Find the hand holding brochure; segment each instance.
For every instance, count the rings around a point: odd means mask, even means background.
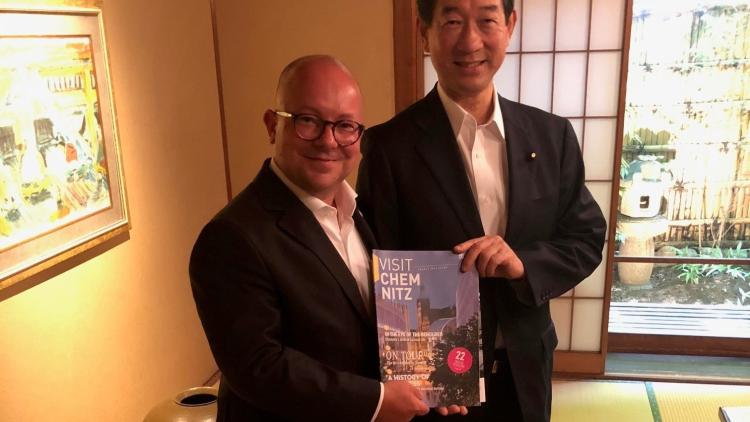
[[[395,251],[373,250],[373,268],[378,335],[380,349],[381,377],[383,381],[406,380],[421,390],[428,405],[434,407],[454,404],[470,406],[480,405],[481,337],[478,274],[474,271],[463,273],[459,270],[463,255],[457,255],[449,251]]]

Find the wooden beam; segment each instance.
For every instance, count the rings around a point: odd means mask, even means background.
[[[394,0],[393,4],[394,22],[394,66],[395,88],[395,111],[398,113],[422,97],[424,80],[423,59],[421,40],[419,36],[416,6],[415,2],[411,0]]]

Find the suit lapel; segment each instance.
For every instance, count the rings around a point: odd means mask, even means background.
[[[370,266],[373,265],[372,260],[372,250],[378,247],[375,237],[358,208],[353,215],[356,228],[368,252],[368,257],[370,257]],[[374,283],[371,279],[372,273],[372,267],[368,276],[369,284],[368,282],[369,299],[369,309],[374,310],[376,309],[375,304],[375,300]],[[376,323],[375,312],[371,312],[368,314],[372,324]]]
[[[415,146],[445,195],[447,205],[452,207],[468,238],[478,237],[484,234],[479,214],[461,157],[460,152],[447,115],[442,105],[436,87],[426,97],[415,112],[415,123],[424,131],[424,135]]]
[[[478,237],[484,234],[478,209],[476,205],[461,157],[459,149],[448,118],[436,89],[433,89],[424,99],[415,111],[415,122],[426,133],[417,144],[417,149],[444,193],[448,203],[454,210],[468,238]],[[499,96],[505,132],[508,166],[508,216],[505,239],[513,241],[522,227],[517,223],[523,220],[523,212],[529,199],[538,196],[535,180],[537,160],[531,158],[531,153],[541,153],[539,141],[529,135],[527,128],[530,123],[519,109],[519,105]]]
[[[266,208],[278,212],[279,216],[277,223],[280,229],[298,242],[305,246],[311,253],[317,256],[321,263],[329,272],[339,285],[359,316],[369,323],[370,319],[355,279],[337,251],[310,210],[285,186],[269,167],[269,160],[267,160],[256,180],[259,184],[260,198]],[[315,279],[309,282],[315,283]]]
[[[518,223],[523,220],[523,213],[530,198],[538,197],[535,180],[537,160],[531,157],[532,152],[537,154],[541,152],[538,144],[538,140],[530,136],[526,128],[529,123],[525,117],[518,109],[519,105],[500,97],[500,103],[505,131],[508,171],[508,215],[505,239],[511,242],[518,236],[519,230],[523,229]]]
[[[369,254],[373,249],[377,248],[377,244],[374,235],[365,220],[359,209],[357,208],[354,213],[353,218],[356,228]]]

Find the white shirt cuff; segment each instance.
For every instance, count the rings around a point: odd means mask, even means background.
[[[379,413],[382,403],[384,395],[384,386],[382,382],[380,382],[380,394],[378,403],[373,415],[371,419],[371,422],[375,421]]]

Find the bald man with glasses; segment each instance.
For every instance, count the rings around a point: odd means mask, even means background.
[[[222,373],[218,405],[218,421],[405,421],[428,411],[418,390],[405,381],[381,383],[369,254],[375,244],[371,233],[356,207],[355,193],[345,180],[360,160],[359,142],[363,132],[361,92],[350,71],[331,56],[307,56],[291,62],[280,75],[275,108],[262,115],[274,151],[254,180],[205,226],[194,246],[190,263],[190,278],[197,309],[214,356]],[[454,406],[442,413],[467,411]]]

